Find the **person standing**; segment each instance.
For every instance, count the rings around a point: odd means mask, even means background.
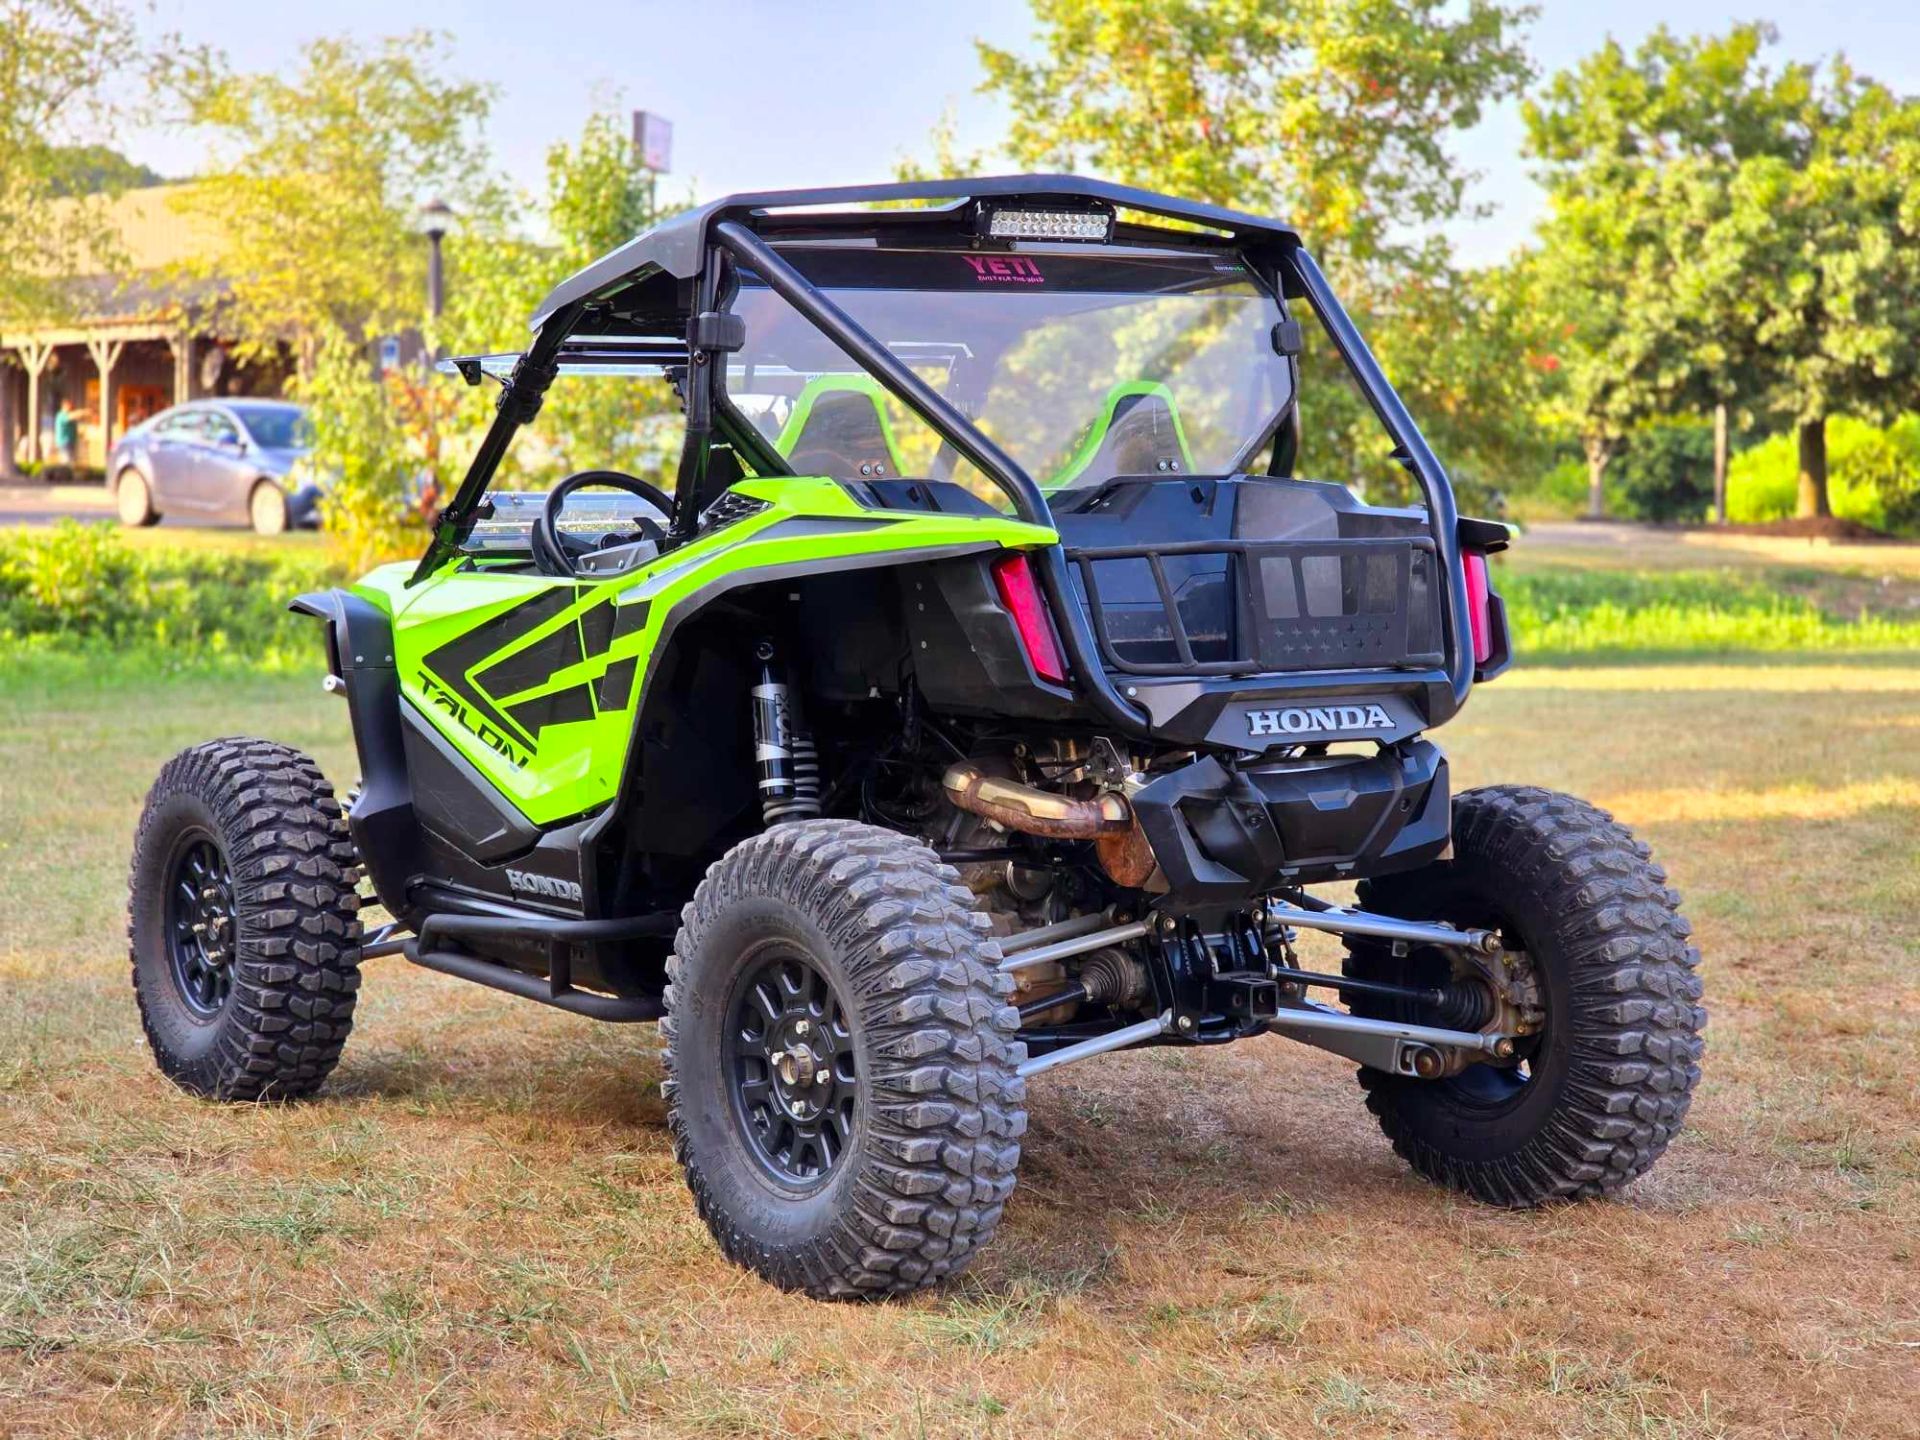
[[[70,470],[77,467],[79,417],[68,398],[63,395],[54,419],[54,441],[56,450],[64,459]]]

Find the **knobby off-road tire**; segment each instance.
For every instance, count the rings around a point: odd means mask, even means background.
[[[332,1072],[350,1030],[360,976],[355,855],[340,807],[316,763],[296,749],[257,739],[230,738],[193,746],[167,762],[149,793],[134,842],[128,920],[133,983],[146,1033],[162,1073],[190,1092],[222,1099],[292,1098],[310,1093]],[[201,938],[219,941],[211,964]]]
[[[776,1285],[820,1298],[879,1297],[931,1286],[961,1269],[993,1235],[1013,1186],[1026,1120],[1010,979],[997,972],[998,950],[955,871],[920,842],[876,827],[836,819],[791,822],[741,843],[712,867],[685,911],[669,968],[663,1036],[668,1124],[696,1206],[725,1255]],[[818,1037],[837,1054],[822,1085],[839,1128],[812,1151],[796,1140],[789,1095],[754,1081],[767,1068],[754,1056],[778,1034]]]
[[[1576,798],[1543,789],[1500,786],[1465,792],[1453,802],[1453,858],[1412,872],[1373,879],[1359,886],[1360,906],[1395,916],[1495,927],[1530,956],[1548,1015],[1542,1034],[1527,1048],[1525,1072],[1475,1064],[1454,1078],[1426,1081],[1361,1068],[1368,1105],[1396,1150],[1420,1175],[1495,1205],[1521,1207],[1612,1193],[1648,1169],[1678,1133],[1689,1106],[1703,1050],[1699,957],[1664,871],[1649,859],[1649,849],[1608,814]],[[1423,948],[1397,960],[1382,943],[1354,940],[1345,969],[1358,978],[1444,985],[1448,964],[1439,951]],[[1357,1014],[1434,1021],[1392,1001],[1355,1002]]]

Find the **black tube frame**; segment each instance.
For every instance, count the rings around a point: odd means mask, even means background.
[[[528,912],[480,915],[441,912],[426,916],[419,925],[415,939],[402,942],[401,951],[412,963],[571,1012],[606,1021],[632,1023],[657,1019],[666,1012],[660,996],[613,996],[574,988],[570,946],[613,942],[672,934],[679,921],[675,912],[596,920],[564,920]],[[440,938],[506,939],[539,943],[546,947],[549,971],[545,977],[529,974],[485,957],[438,948],[434,942]]]
[[[1422,492],[1442,574],[1441,639],[1451,710],[1427,718],[1438,724],[1463,704],[1475,678],[1465,579],[1460,561],[1457,506],[1449,478],[1317,264],[1291,235],[1277,230],[1257,243],[1243,237],[1241,252],[1263,272],[1282,280],[1277,292],[1304,296]],[[711,304],[727,258],[747,266],[1009,496],[1019,519],[1056,530],[1046,496],[1020,465],[810,281],[742,219],[713,217],[693,293]],[[498,412],[458,491],[436,522],[434,538],[408,584],[423,581],[455,552],[516,428],[532,419],[557,367],[556,355],[589,306],[577,301],[549,315],[501,393]],[[1065,550],[1057,541],[1036,553],[1042,590],[1083,696],[1109,724],[1136,738],[1154,738],[1147,712],[1117,689],[1105,667],[1089,618],[1072,593]],[[1349,687],[1376,677],[1383,688],[1405,687],[1407,671],[1300,672],[1261,678],[1262,685],[1280,691],[1335,683]],[[705,392],[702,418],[711,436],[713,387],[704,375],[692,387]],[[719,411],[732,420],[723,389]]]

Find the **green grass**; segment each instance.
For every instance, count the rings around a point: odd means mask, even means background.
[[[1505,600],[1518,654],[1529,660],[1562,663],[1589,661],[1757,653],[1898,650],[1920,648],[1920,610],[1882,614],[1862,604],[1849,615],[1845,580],[1802,568],[1779,567],[1690,571],[1582,570],[1502,570],[1494,582]]]
[[[1705,1078],[1687,1132],[1654,1172],[1615,1201],[1520,1214],[1481,1209],[1410,1178],[1366,1113],[1349,1064],[1286,1042],[1109,1057],[1035,1080],[1021,1181],[999,1240],[960,1284],[902,1305],[827,1307],[773,1292],[723,1261],[693,1212],[666,1135],[651,1028],[596,1025],[388,960],[371,963],[343,1065],[312,1104],[219,1107],[179,1094],[154,1072],[133,1013],[123,932],[127,852],[144,791],[168,754],[211,735],[254,732],[301,746],[343,786],[355,773],[344,709],[305,674],[151,674],[42,656],[0,670],[0,1433],[31,1435],[1106,1435],[1223,1434],[1893,1435],[1909,1431],[1920,1224],[1920,993],[1920,665],[1878,653],[1796,664],[1516,667],[1440,733],[1459,789],[1498,780],[1553,784],[1604,803],[1656,847],[1698,926],[1713,1017]]]

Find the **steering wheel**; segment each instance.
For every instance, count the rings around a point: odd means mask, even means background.
[[[571,580],[579,577],[576,560],[597,548],[595,543],[569,536],[560,531],[557,523],[572,492],[593,484],[623,491],[647,502],[667,518],[673,514],[673,498],[656,485],[623,472],[608,470],[587,470],[567,476],[548,494],[541,512],[532,525],[529,540],[534,563],[542,572]],[[640,522],[643,532],[651,527],[656,533],[652,538],[659,538],[659,526],[644,517]]]

